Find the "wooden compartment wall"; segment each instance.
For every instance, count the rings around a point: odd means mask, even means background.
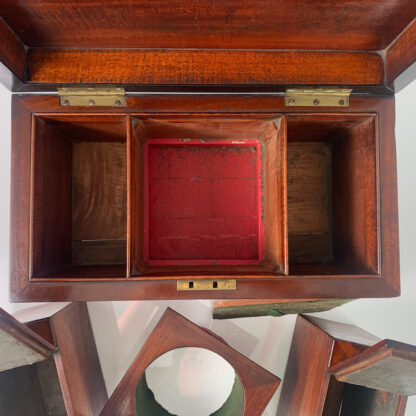
[[[147,97],[127,97],[127,107],[97,107],[81,113],[77,107],[60,106],[58,97],[14,97],[12,188],[11,292],[14,300],[153,299],[179,298],[314,299],[395,296],[399,293],[396,168],[392,112],[394,101],[390,98],[351,98],[350,107],[330,109],[287,108],[282,97],[196,96],[165,95],[156,99],[151,94]],[[188,290],[178,290],[179,281],[189,282]],[[236,281],[229,287],[214,284],[218,282]],[[207,280],[211,290],[194,283]]]

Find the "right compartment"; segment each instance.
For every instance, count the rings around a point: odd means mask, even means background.
[[[373,114],[344,114],[340,115],[326,114],[287,115],[287,194],[289,275],[378,275],[380,271],[379,260],[379,234],[378,135],[378,117]]]

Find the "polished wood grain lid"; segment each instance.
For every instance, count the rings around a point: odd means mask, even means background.
[[[412,0],[340,0],[334,3],[323,0],[299,0],[272,2],[268,0],[251,1],[243,0],[214,1],[194,0],[190,2],[161,0],[150,2],[143,0],[124,1],[80,0],[55,1],[45,0],[3,0],[0,5],[0,33],[2,40],[0,47],[0,60],[22,82],[39,84],[102,83],[131,84],[145,86],[209,86],[232,85],[250,86],[307,84],[388,86],[393,89],[395,78],[409,68],[416,58],[416,3]],[[395,83],[398,89],[414,78],[410,71]],[[0,78],[7,84],[6,76]]]

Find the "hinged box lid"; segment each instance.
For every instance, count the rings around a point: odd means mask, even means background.
[[[220,89],[276,91],[294,85],[327,85],[352,86],[355,91],[374,91],[391,93],[398,90],[416,77],[416,2],[412,0],[341,0],[334,2],[323,0],[294,0],[282,2],[234,0],[224,2],[199,0],[188,2],[178,0],[151,2],[143,0],[124,1],[80,0],[66,1],[52,0],[3,0],[0,5],[0,80],[15,91],[55,89],[57,85],[83,84],[114,84],[128,87],[132,90],[156,89]]]

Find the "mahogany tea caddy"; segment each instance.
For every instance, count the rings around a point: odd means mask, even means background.
[[[235,299],[343,299],[398,296],[400,292],[394,94],[415,78],[416,39],[416,4],[413,0],[343,1],[331,6],[322,0],[297,0],[273,6],[271,2],[237,0],[210,6],[203,2],[160,2],[154,8],[143,0],[106,2],[73,0],[65,2],[4,0],[0,6],[1,63],[0,80],[13,91],[10,290],[12,301],[52,301],[222,298]]]

